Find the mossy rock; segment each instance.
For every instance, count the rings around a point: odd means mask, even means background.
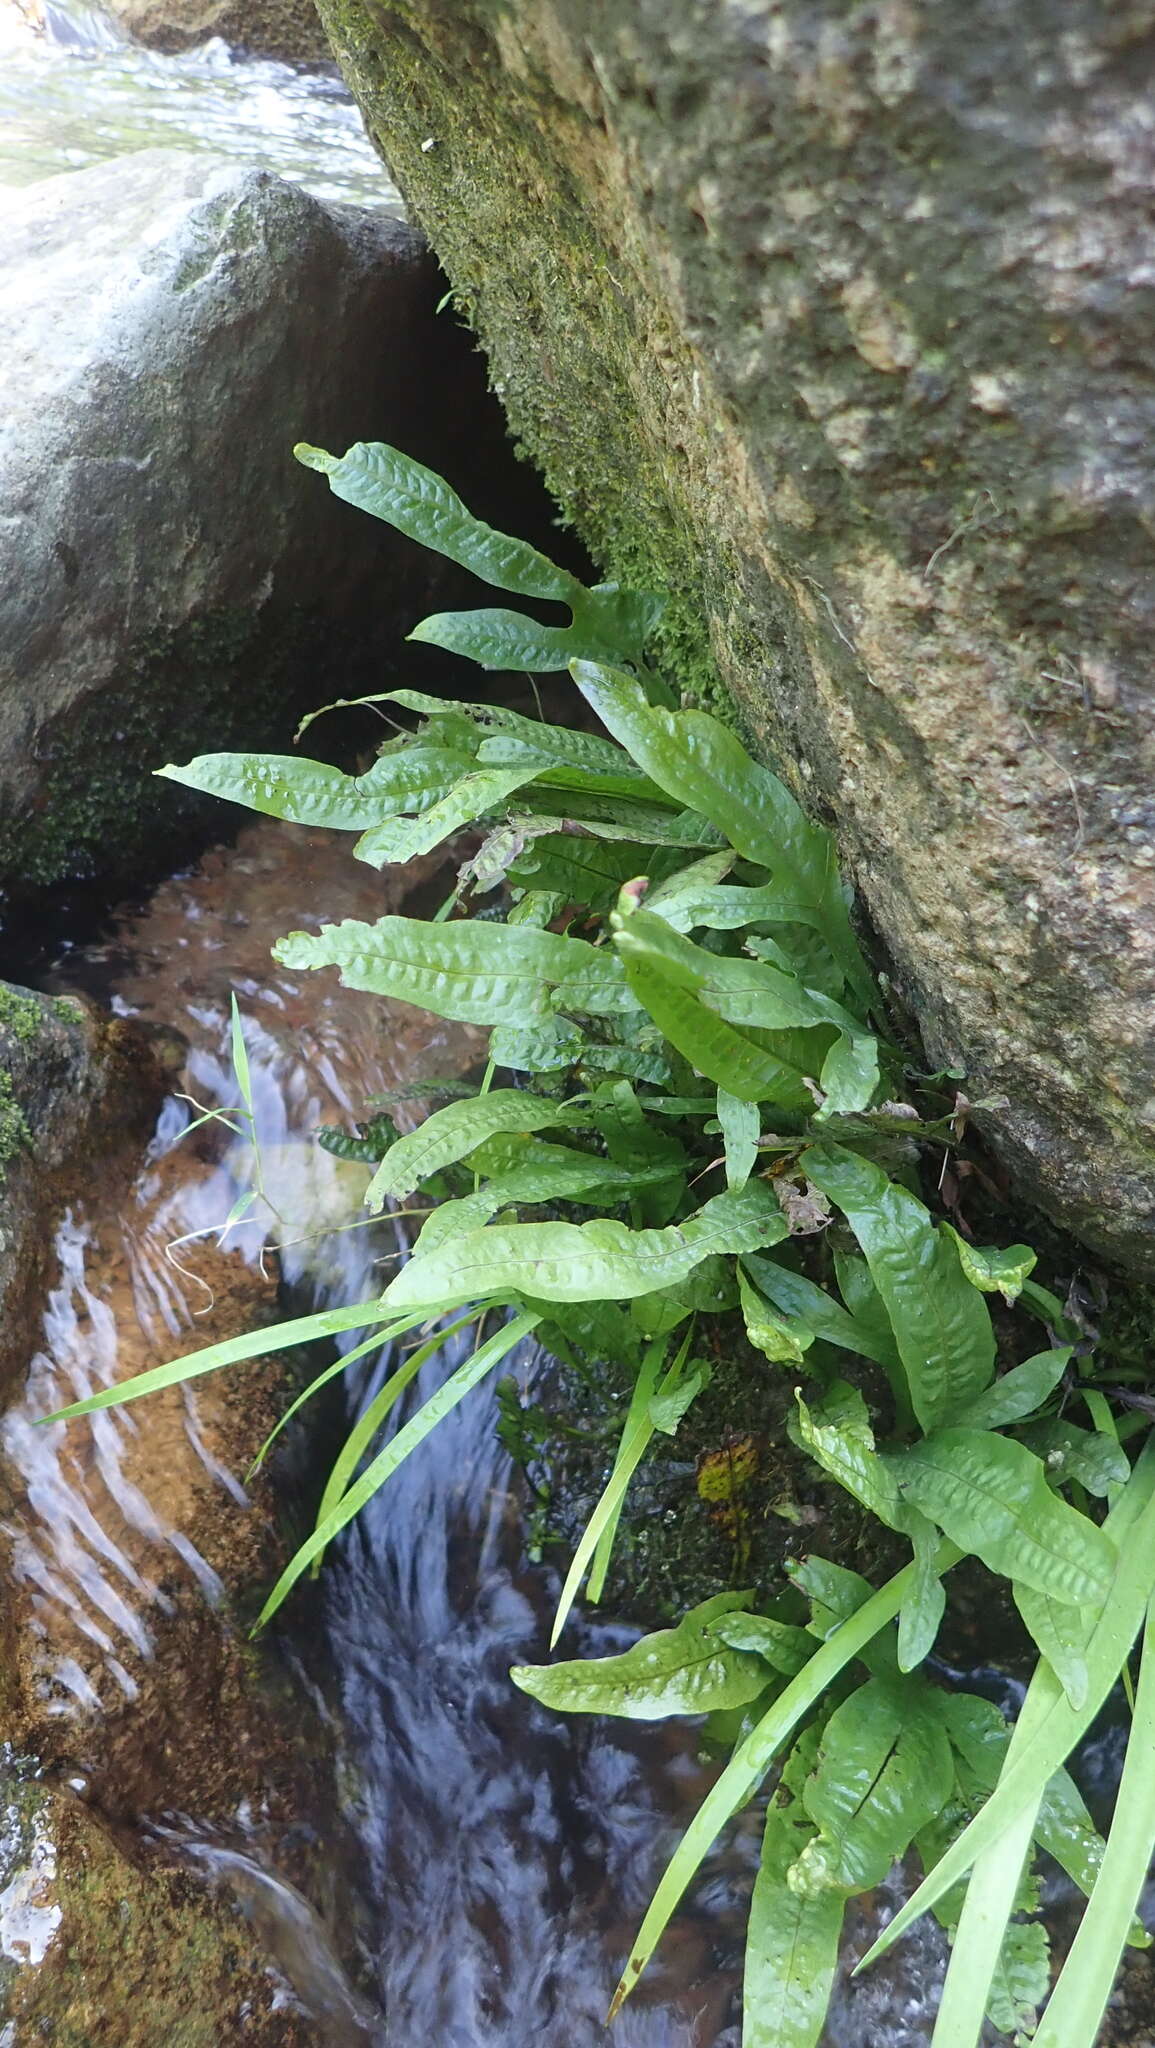
[[[1155,751],[1151,664],[1154,363],[1147,277],[1147,174],[1125,173],[1153,86],[1149,10],[1040,0],[948,10],[740,0],[460,0],[321,0],[321,12],[368,123],[481,339],[514,430],[606,571],[672,592],[665,661],[694,697],[723,686],[760,747],[840,834],[845,856],[937,1066],[958,1066],[1019,1183],[1089,1243],[1155,1272]]]

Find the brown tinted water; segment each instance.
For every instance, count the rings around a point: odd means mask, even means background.
[[[274,1651],[252,1652],[242,1624],[285,1541],[283,1499],[245,1471],[288,1394],[278,1362],[257,1363],[80,1424],[37,1426],[60,1403],[282,1311],[367,1298],[398,1246],[387,1230],[353,1229],[368,1170],[322,1153],[310,1140],[318,1122],[351,1123],[381,1089],[465,1071],[482,1052],[477,1035],[339,988],[334,974],[288,976],[269,956],[276,935],[342,916],[372,917],[437,888],[429,867],[383,878],[352,861],[345,840],[261,821],[160,890],[100,945],[68,952],[51,975],[168,1034],[178,1072],[144,1159],[100,1161],[61,1222],[40,1345],[0,1432],[9,1577],[20,1602],[21,1740],[133,1857],[139,1848],[208,1882],[236,1905],[268,1970],[269,1998],[240,2002],[204,2038],[219,2043],[435,2044],[447,2048],[738,2048],[740,1957],[758,1838],[757,1815],[741,1817],[716,1846],[639,1991],[607,2036],[602,2016],[661,1864],[710,1783],[693,1727],[602,1722],[547,1714],[509,1685],[509,1664],[543,1658],[556,1582],[527,1561],[520,1488],[496,1436],[493,1394],[481,1388],[401,1470],[335,1548],[317,1585],[294,1597]],[[923,1927],[868,1980],[848,1974],[897,1900],[886,1886],[853,1909],[825,2048],[926,2048],[944,1959],[940,1936]],[[242,1012],[268,1198],[222,1237],[219,1229],[253,1177],[248,1143],[215,1121],[188,1133],[196,1108],[237,1105],[227,1019],[233,990]],[[8,1938],[0,1895],[0,1951],[45,1971],[61,1938],[49,1880],[14,1893]],[[625,1646],[635,1632],[612,1621],[579,1621],[566,1636],[570,1655]],[[345,1419],[371,1397],[385,1369],[383,1361],[350,1371]],[[428,1365],[414,1398],[429,1393],[453,1360]],[[539,1364],[530,1348],[514,1364],[527,1388]],[[91,2040],[122,2038],[106,2013]]]

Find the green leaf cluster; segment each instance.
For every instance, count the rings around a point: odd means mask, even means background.
[[[942,1135],[899,1099],[903,1075],[828,834],[718,718],[680,704],[645,659],[662,600],[605,583],[589,589],[528,545],[475,519],[445,481],[393,448],[361,443],[339,458],[302,443],[296,454],[340,495],[512,596],[567,608],[562,626],[507,608],[437,614],[410,636],[504,671],[570,672],[600,732],[399,688],[376,697],[412,722],[355,775],[297,755],[213,754],[160,773],[294,824],[356,833],[355,855],[378,868],[444,847],[459,862],[455,891],[434,920],[392,915],[285,935],[275,955],[291,972],[335,968],[347,986],[489,1030],[489,1066],[476,1088],[443,1090],[415,1129],[398,1134],[386,1104],[357,1133],[324,1133],[329,1149],[373,1162],[371,1215],[415,1198],[425,1217],[409,1258],[374,1300],[211,1347],[63,1411],[82,1414],[293,1343],[366,1331],[293,1405],[367,1350],[413,1340],[337,1458],[312,1531],[268,1597],[265,1619],[380,1484],[523,1339],[616,1362],[625,1388],[618,1449],[558,1601],[554,1642],[582,1586],[599,1599],[632,1478],[657,1434],[673,1435],[711,1375],[703,1326],[719,1314],[741,1325],[761,1371],[797,1380],[792,1435],[820,1471],[909,1547],[909,1561],[880,1589],[822,1558],[808,1558],[784,1588],[718,1595],[619,1656],[515,1669],[514,1681],[551,1708],[639,1717],[710,1714],[734,1750],[660,1881],[613,2005],[626,1997],[720,1827],[753,1796],[764,1803],[763,1857],[750,1909],[744,2048],[814,2048],[821,2034],[845,1905],[913,1851],[928,1874],[879,1947],[932,1908],[955,1938],[934,2048],[975,2048],[984,2024],[1029,2031],[1049,1978],[1030,1857],[1041,1845],[1091,1897],[1085,1921],[1036,2038],[1042,2048],[1091,2048],[1155,1838],[1155,1654],[1146,1617],[1155,1589],[1155,1462],[1145,1449],[1136,1463],[1027,1246],[976,1247],[921,1199],[912,1141]],[[946,1605],[946,1574],[966,1554],[1009,1583],[1040,1663],[1014,1732],[987,1702],[941,1689],[928,1665]],[[1104,1846],[1063,1767],[1147,1627],[1120,1815]],[[394,1410],[451,1318],[473,1346],[442,1387],[393,1435]],[[1017,1350],[997,1345],[991,1297],[1016,1310]],[[243,1033],[234,1017],[237,1088],[251,1111]],[[1031,1350],[1028,1316],[1045,1325],[1047,1348]]]

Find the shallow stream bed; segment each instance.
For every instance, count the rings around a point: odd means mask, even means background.
[[[495,1401],[483,1388],[410,1460],[336,1547],[318,1583],[294,1598],[275,1641],[253,1652],[243,1626],[315,1478],[297,1447],[279,1491],[245,1471],[290,1389],[273,1363],[238,1368],[86,1423],[36,1426],[59,1403],[275,1313],[278,1290],[297,1307],[366,1298],[398,1245],[388,1230],[354,1228],[367,1169],[336,1160],[310,1143],[317,1122],[350,1122],[381,1089],[467,1070],[481,1050],[475,1035],[340,989],[330,975],[291,977],[269,959],[274,936],[339,913],[370,916],[437,885],[427,872],[374,875],[328,837],[262,820],[123,919],[101,944],[67,951],[44,978],[54,990],[81,990],[163,1036],[174,1080],[144,1159],[97,1161],[62,1220],[40,1346],[0,1432],[7,1574],[22,1615],[20,1779],[80,1804],[129,1860],[206,1885],[247,1927],[247,1969],[266,1972],[263,1995],[219,2005],[205,2042],[436,2043],[441,2048],[737,2048],[740,1955],[759,1830],[752,1813],[721,1838],[642,1987],[607,2038],[602,2015],[663,1857],[711,1781],[692,1725],[599,1722],[547,1714],[509,1685],[509,1665],[543,1657],[556,1579],[527,1560],[522,1491],[495,1434]],[[869,1980],[840,1985],[826,2037],[828,2048],[920,2048],[942,1955],[928,1933]],[[0,1925],[0,1947],[17,1969],[8,2010],[52,2015],[53,1982],[70,1997],[54,1881],[32,1881],[16,1855],[1,1899],[24,1917]],[[228,1002],[234,988],[243,1014],[267,1197],[218,1243],[219,1228],[253,1177],[249,1144],[216,1121],[189,1130],[198,1110],[238,1104],[228,1047]],[[570,1654],[624,1647],[634,1631],[610,1619],[570,1627]],[[888,1888],[867,1899],[847,1930],[849,1965],[894,1905]],[[384,1368],[350,1371],[345,1420],[372,1395]],[[311,1457],[321,1464],[342,1418],[323,1410]],[[91,2039],[122,2039],[116,2012],[104,2010]],[[449,1366],[431,1360],[412,1398],[429,1392]],[[539,1364],[531,1352],[515,1362],[527,1388]],[[51,1861],[52,1810],[40,1822]]]

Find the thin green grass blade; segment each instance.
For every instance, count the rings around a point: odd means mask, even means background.
[[[1050,1666],[1044,1661],[1037,1667],[995,1791],[858,1964],[858,1971],[867,1967],[971,1870],[976,1860],[1042,1793],[1053,1774],[1060,1769],[1096,1715],[1124,1665],[1139,1630],[1155,1578],[1155,1442],[1144,1447],[1128,1484],[1104,1526],[1118,1546],[1119,1559],[1109,1596],[1098,1611],[1087,1616],[1086,1654],[1088,1693],[1081,1709],[1072,1708]]]
[[[251,1119],[254,1114],[253,1097],[249,1061],[235,991],[231,996],[231,1056],[235,1074],[244,1105]]]
[[[624,1435],[609,1481],[591,1515],[576,1550],[560,1596],[550,1638],[550,1649],[556,1647],[585,1572],[603,1536],[618,1519],[631,1480],[655,1432],[655,1424],[650,1420],[647,1403],[630,1434]]]
[[[340,1309],[331,1309],[249,1332],[152,1369],[41,1418],[43,1422],[67,1420],[146,1396],[230,1365],[296,1345],[337,1335],[349,1330],[387,1323],[403,1327],[393,1312],[376,1300]],[[423,1320],[430,1313],[426,1309],[417,1320]]]
[[[656,1390],[665,1350],[665,1340],[660,1340],[647,1348],[633,1391],[611,1475],[611,1482],[617,1474],[626,1449],[640,1421],[647,1413],[650,1399]],[[602,1596],[624,1499],[623,1494],[602,1532],[594,1552],[586,1597],[590,1604],[597,1605]]]
[[[256,1624],[258,1629],[265,1625],[309,1566],[401,1464],[503,1357],[538,1326],[540,1316],[524,1313],[515,1317],[474,1353],[420,1409],[363,1472],[324,1523],[320,1524],[295,1554],[270,1593]]]
[[[326,1484],[317,1514],[316,1526],[323,1524],[338,1506],[355,1474],[365,1452],[396,1403],[427,1361],[450,1339],[477,1319],[479,1311],[474,1309],[446,1328],[440,1329],[415,1348],[388,1379],[354,1425],[335,1461]]]
[[[349,1352],[340,1356],[311,1381],[296,1397],[278,1420],[260,1448],[246,1476],[249,1481],[259,1471],[277,1438],[303,1405],[342,1372],[372,1350],[388,1342],[401,1333],[406,1324],[402,1323],[400,1327],[391,1325],[377,1331]]]
[[[1008,1924],[1013,1913],[1025,1861],[1030,1853],[1039,1802],[1027,1806],[1009,1829],[975,1862],[955,1937],[930,2048],[979,2048],[988,1998]]]
[[[735,1753],[699,1808],[661,1879],[643,1921],[606,2018],[611,2022],[636,1984],[681,1897],[723,1825],[749,1799],[794,1728],[856,1657],[897,1616],[914,1574],[909,1564],[876,1592],[834,1632],[789,1684]],[[948,1570],[962,1554],[945,1541],[938,1556],[941,1570]]]
[[[1132,1724],[1113,1822],[1096,1884],[1079,1929],[1034,2040],[1034,2048],[1093,2048],[1155,1847],[1155,1607],[1149,1606]]]

